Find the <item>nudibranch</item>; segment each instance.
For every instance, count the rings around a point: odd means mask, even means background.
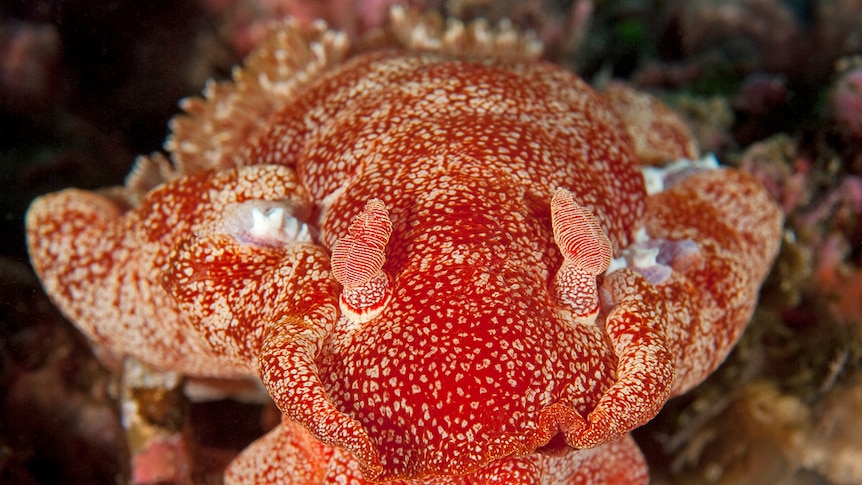
[[[124,186],[92,192],[71,189],[37,198],[26,216],[31,262],[54,301],[92,341],[115,354],[133,357],[160,369],[198,376],[258,376],[283,414],[283,423],[242,453],[226,472],[227,483],[421,482],[438,483],[646,483],[648,468],[629,432],[654,417],[668,399],[695,386],[722,362],[750,319],[759,288],[777,252],[782,213],[752,177],[738,171],[695,164],[649,169],[648,184],[641,166],[697,157],[697,150],[682,120],[656,99],[619,85],[599,94],[573,74],[539,60],[539,43],[505,24],[447,22],[395,8],[388,36],[377,49],[351,49],[346,37],[319,24],[304,29],[289,21],[278,26],[228,82],[208,84],[204,97],[186,100],[166,145],[170,157],[141,157]]]

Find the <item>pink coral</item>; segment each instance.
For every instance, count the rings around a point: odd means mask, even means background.
[[[40,110],[45,108],[60,95],[63,89],[58,89],[59,81],[59,68],[61,48],[59,34],[55,26],[47,23],[30,23],[6,21],[0,21],[0,107],[13,112],[23,113],[35,109]]]
[[[858,142],[862,142],[862,67],[857,67],[842,74],[836,84],[832,94],[831,103],[832,113],[838,125],[838,129],[852,140]]]

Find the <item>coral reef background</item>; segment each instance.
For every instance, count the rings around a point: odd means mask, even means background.
[[[757,175],[788,214],[782,252],[762,293],[761,303],[743,340],[723,368],[693,393],[671,401],[657,419],[635,433],[650,461],[654,484],[728,483],[862,484],[862,356],[862,3],[853,0],[607,1],[565,0],[417,0],[406,3],[461,18],[511,19],[517,27],[534,29],[546,45],[546,58],[570,68],[598,86],[616,79],[657,94],[687,117],[704,151]],[[91,188],[120,183],[137,155],[159,150],[179,98],[199,93],[207,78],[224,78],[261,35],[267,22],[290,14],[308,23],[319,16],[358,39],[380,28],[391,0],[232,0],[158,1],[8,0],[0,4],[0,178],[3,225],[0,242],[0,484],[119,484],[129,472],[125,433],[118,412],[118,362],[97,360],[82,337],[52,308],[29,268],[23,240],[23,214],[33,196],[71,186]],[[193,401],[182,395],[148,397],[150,418],[169,422],[177,408],[187,415],[196,446],[190,464],[195,483],[217,483],[220,470],[237,451],[276,422],[272,406],[228,400]]]

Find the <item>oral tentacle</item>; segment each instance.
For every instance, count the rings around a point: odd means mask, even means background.
[[[381,313],[392,296],[392,281],[390,276],[382,270],[385,260],[385,249],[392,232],[392,223],[383,202],[378,199],[371,199],[360,213],[355,217],[348,230],[348,234],[337,242],[333,249],[331,258],[333,275],[343,288],[340,300],[340,306],[344,315],[354,322],[363,323],[372,319]]]
[[[562,253],[564,260],[554,279],[554,287],[556,298],[567,310],[571,311],[574,318],[590,322],[594,321],[598,313],[599,303],[596,277],[607,269],[611,261],[613,251],[610,241],[602,229],[597,218],[588,210],[577,203],[569,191],[561,188],[557,190],[551,201],[551,216],[555,242]]]

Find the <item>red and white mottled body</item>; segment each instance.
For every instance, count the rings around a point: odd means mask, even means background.
[[[144,194],[128,212],[108,197],[74,190],[47,196],[34,203],[28,218],[32,261],[57,304],[90,336],[112,349],[165,368],[194,374],[258,373],[287,421],[241,455],[228,472],[230,483],[310,483],[339,479],[480,481],[487,478],[507,483],[643,483],[647,478],[645,462],[627,432],[654,417],[668,397],[696,385],[723,360],[750,317],[759,286],[776,251],[781,214],[753,179],[733,171],[705,171],[684,178],[662,192],[648,197],[638,163],[645,150],[632,141],[652,125],[666,129],[669,151],[648,141],[650,153],[693,155],[690,143],[666,113],[636,113],[629,95],[605,98],[569,72],[522,56],[461,59],[445,53],[390,49],[360,53],[343,62],[325,62],[345,52],[339,41],[320,32],[310,40],[289,32],[272,43],[310,57],[306,70],[253,67],[268,55],[283,63],[285,55],[270,45],[237,74],[234,87],[212,86],[207,101],[188,102],[189,117],[175,121],[171,147],[178,174],[161,165],[170,180]],[[640,263],[603,275],[612,257],[647,245],[664,272],[658,278]],[[260,119],[231,121],[222,112],[238,105],[257,112]],[[135,202],[133,187],[115,193]],[[501,31],[497,43],[513,42]],[[635,241],[642,228],[649,241]]]

